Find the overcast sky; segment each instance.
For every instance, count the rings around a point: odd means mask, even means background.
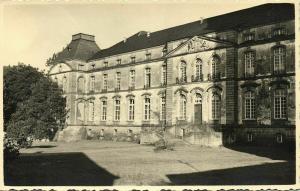
[[[151,1],[147,4],[143,3],[136,4],[131,1],[126,1],[131,3],[126,3],[70,4],[72,3],[64,4],[5,4],[2,8],[2,36],[4,40],[1,44],[1,63],[5,65],[13,65],[19,62],[23,62],[39,68],[44,69],[46,59],[51,56],[55,52],[61,51],[71,40],[71,35],[78,33],[85,33],[95,35],[96,41],[98,45],[101,49],[106,48],[142,30],[151,31],[151,32],[178,25],[198,20],[202,17],[206,18],[258,5],[264,2],[259,2],[243,1],[243,3],[234,3],[238,1],[233,1],[221,4],[214,1],[204,4],[192,2],[184,3],[181,1],[169,1],[166,3],[157,3],[157,1]],[[169,2],[177,2],[172,4]]]

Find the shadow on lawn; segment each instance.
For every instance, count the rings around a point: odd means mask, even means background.
[[[19,158],[5,165],[4,172],[4,177],[5,185],[40,186],[65,186],[89,186],[87,185],[96,186],[106,186],[113,185],[115,179],[119,178],[106,170],[100,167],[86,156],[85,154],[78,152],[74,152],[70,153],[30,154],[21,154]]]
[[[267,163],[260,165],[249,166],[225,169],[207,171],[203,172],[199,172],[183,174],[175,174],[167,175],[172,185],[269,185],[273,184],[277,185],[288,184],[295,184],[295,161],[291,162],[285,162],[271,163]]]
[[[35,146],[31,146],[30,148],[52,148],[57,146],[54,145],[39,145]]]

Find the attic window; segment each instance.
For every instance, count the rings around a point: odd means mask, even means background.
[[[286,33],[286,29],[281,27],[282,28],[277,28],[273,30],[273,36],[279,36],[287,34]]]
[[[245,43],[246,41],[250,41],[254,40],[254,34],[252,33],[246,33],[248,34],[244,34],[244,39]]]

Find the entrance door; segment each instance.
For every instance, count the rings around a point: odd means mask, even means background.
[[[202,104],[195,104],[194,107],[194,113],[195,111],[194,116],[194,120],[195,124],[202,124]]]

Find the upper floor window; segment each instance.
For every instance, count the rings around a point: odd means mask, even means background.
[[[108,67],[108,61],[104,61],[104,67]]]
[[[117,59],[117,64],[120,65],[121,63],[121,59]]]
[[[149,97],[145,97],[144,100],[144,119],[145,121],[149,121],[150,120],[151,102]]]
[[[219,120],[220,118],[220,97],[219,95],[214,93],[211,98],[211,114],[212,120]]]
[[[129,86],[130,88],[134,88],[135,86],[135,70],[130,70],[129,75]]]
[[[248,34],[244,34],[244,41],[250,41],[254,40],[255,35],[253,34],[255,33],[246,33]]]
[[[198,80],[202,79],[202,60],[201,59],[197,59],[196,61],[195,70],[195,76],[196,80]]]
[[[161,98],[161,110],[160,115],[161,113],[160,118],[161,120],[165,121],[166,119],[166,97],[164,96],[162,97]]]
[[[162,65],[161,72],[161,81],[162,85],[166,85],[167,81],[166,77],[167,79],[167,69],[166,65]]]
[[[273,55],[274,73],[283,73],[285,70],[285,62],[286,52],[284,47],[280,46],[281,47],[277,47],[273,49]]]
[[[285,119],[287,116],[287,105],[286,90],[284,89],[278,89],[274,91],[274,118],[277,119]]]
[[[83,77],[79,77],[78,79],[77,86],[77,92],[82,93],[84,92],[84,88],[85,84],[84,79]]]
[[[78,70],[83,70],[84,69],[84,65],[83,64],[79,64],[78,66]]]
[[[95,89],[95,76],[91,76],[90,79],[90,91],[94,91]]]
[[[107,117],[107,100],[102,100],[101,102],[102,106],[101,113],[101,121],[106,121]]]
[[[134,119],[135,112],[134,114],[135,110],[135,102],[134,98],[130,98],[129,100],[128,111],[128,119],[129,121],[133,121]]]
[[[88,115],[89,113],[89,119],[88,117],[89,121],[94,121],[94,102],[92,101],[90,101],[88,107],[89,105],[89,111]]]
[[[62,86],[63,88],[63,92],[67,92],[67,79],[65,75],[63,78]]]
[[[286,29],[284,28],[277,28],[273,30],[273,36],[278,36],[287,34],[286,33]]]
[[[244,100],[245,114],[245,119],[255,119],[255,94],[251,91],[247,91],[249,92],[246,92],[244,96],[245,96]]]
[[[215,55],[215,57],[214,55],[212,59],[211,70],[211,74],[213,79],[218,78],[219,76],[218,66],[220,62],[220,61],[219,57]]]
[[[115,100],[114,109],[115,113],[114,111],[114,120],[116,121],[120,121],[120,98],[116,98]]]
[[[186,118],[186,106],[187,102],[186,97],[185,95],[181,94],[179,98],[179,119],[181,120],[185,120]]]
[[[131,63],[135,63],[136,62],[136,58],[137,57],[133,56],[131,58]]]
[[[245,55],[245,74],[246,76],[250,76],[254,75],[255,59],[255,53],[252,51],[248,52],[245,52],[244,57]]]
[[[103,74],[103,90],[107,90],[108,88],[108,74]]]
[[[187,68],[186,70],[187,65],[185,61],[181,61],[180,68],[180,82],[187,82],[187,76],[186,74],[187,70],[186,72]]]
[[[115,86],[116,90],[120,90],[121,82],[121,74],[122,73],[118,72],[116,74],[116,88]]]
[[[146,60],[151,60],[151,53],[147,53],[146,56]]]
[[[150,68],[146,68],[145,71],[145,86],[146,88],[151,87],[151,69]]]

